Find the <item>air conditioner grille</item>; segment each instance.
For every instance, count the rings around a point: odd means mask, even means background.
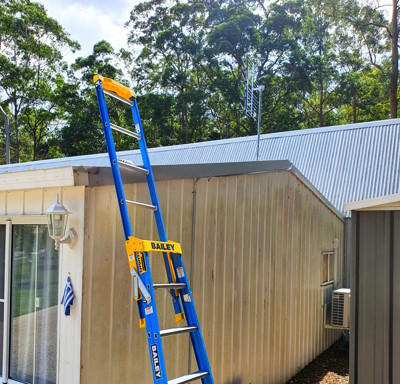
[[[333,326],[337,326],[339,327],[344,325],[344,295],[339,293],[333,293],[332,300],[332,312],[331,323]]]

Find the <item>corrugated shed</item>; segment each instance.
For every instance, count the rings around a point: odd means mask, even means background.
[[[260,160],[289,160],[327,199],[336,208],[343,213],[343,203],[397,193],[400,193],[400,119],[355,124],[336,127],[319,128],[262,135],[260,145]],[[189,164],[250,161],[256,160],[257,137],[252,137],[229,139],[216,141],[149,149],[152,165]],[[96,166],[108,166],[108,157],[103,154],[12,165],[0,167],[0,173],[71,165]],[[140,151],[121,152],[121,157],[131,160],[136,164],[141,164]]]
[[[285,171],[207,178],[157,181],[157,187],[168,237],[181,243],[187,272],[190,276],[194,300],[215,381],[219,384],[234,383],[272,384],[285,382],[339,338],[341,332],[323,329],[323,305],[334,287],[341,287],[343,282],[343,259],[344,225],[342,219],[333,212],[292,171]],[[86,189],[85,231],[83,268],[81,384],[89,384],[104,381],[119,383],[152,383],[150,363],[147,352],[146,332],[139,329],[136,304],[132,298],[121,225],[113,185]],[[189,354],[188,334],[163,339],[168,376],[172,378],[187,373],[189,363],[192,371],[196,370],[194,356]],[[134,234],[141,238],[158,238],[152,211],[130,206]],[[164,291],[157,293],[157,307],[161,328],[175,327],[170,295]],[[323,266],[322,251],[333,250],[336,256],[336,285],[321,286]],[[125,186],[126,195],[139,201],[149,201],[147,185],[142,182]],[[152,254],[150,260],[154,282],[165,282],[165,271],[159,256]],[[334,239],[338,239],[340,247],[334,250]]]
[[[350,382],[354,384],[388,384],[400,382],[400,347],[398,342],[400,334],[400,286],[398,282],[398,276],[400,272],[400,243],[398,234],[400,230],[400,211],[353,212],[352,223],[352,247],[354,256],[351,260],[351,319],[350,368]]]

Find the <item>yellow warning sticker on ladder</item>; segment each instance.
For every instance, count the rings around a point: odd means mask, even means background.
[[[148,271],[147,270],[144,254],[141,252],[137,252],[138,265],[139,269],[139,273],[142,274]]]

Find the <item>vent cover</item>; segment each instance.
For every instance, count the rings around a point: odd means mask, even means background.
[[[350,324],[349,322],[350,306],[350,289],[340,289],[333,291],[332,296],[331,324],[330,326],[344,329],[348,329]]]

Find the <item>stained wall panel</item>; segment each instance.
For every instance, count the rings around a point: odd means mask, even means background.
[[[170,180],[156,183],[169,239],[181,242],[186,266],[192,280],[193,296],[216,383],[283,383],[335,341],[341,333],[323,329],[323,306],[326,288],[322,287],[322,251],[333,249],[335,237],[340,245],[336,252],[336,288],[343,284],[343,247],[344,225],[342,220],[290,171],[192,180]],[[152,383],[145,332],[139,330],[136,303],[132,300],[129,271],[127,266],[121,225],[113,188],[108,186],[87,189],[86,204],[86,230],[84,262],[81,383],[90,383],[104,379],[122,383]],[[192,371],[196,369],[193,353],[189,355],[189,342],[186,334],[175,338],[165,338],[165,350],[173,351],[167,358],[167,371],[170,378],[186,373],[190,363]],[[130,209],[135,236],[156,239],[156,230],[152,212],[136,207]],[[167,292],[158,292],[157,305],[162,329],[174,326],[171,300]],[[136,184],[127,186],[126,196],[139,201],[150,201],[146,184]],[[165,281],[165,274],[161,258],[156,254],[150,257],[155,282]],[[195,216],[193,221],[193,205],[195,201]]]

